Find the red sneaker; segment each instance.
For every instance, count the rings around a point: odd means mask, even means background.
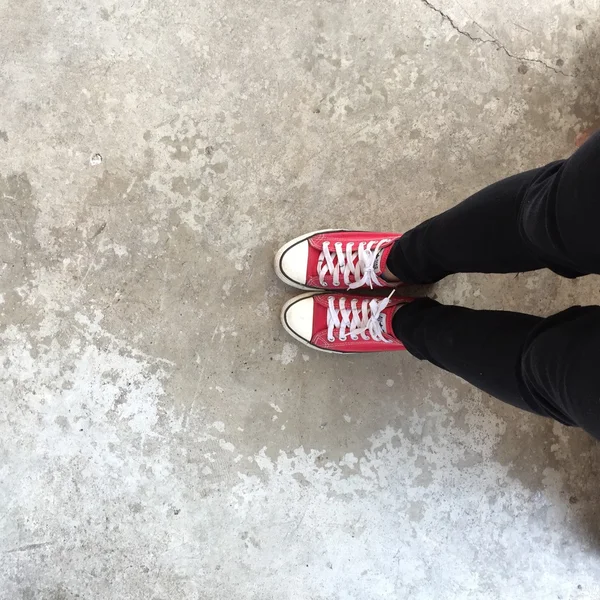
[[[393,315],[399,306],[411,301],[411,298],[377,298],[337,293],[309,292],[291,299],[283,306],[281,318],[284,328],[295,338],[304,344],[316,349],[332,353],[353,353],[404,350],[404,346],[393,333],[392,322]]]
[[[277,253],[275,259],[275,270],[280,278],[289,285],[303,289],[327,289],[339,287],[343,289],[351,289],[380,287],[393,288],[399,284],[385,281],[381,276],[386,267],[386,263],[394,242],[399,238],[401,234],[344,230],[320,230],[299,237],[285,244]]]

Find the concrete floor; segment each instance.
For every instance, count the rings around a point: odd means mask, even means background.
[[[297,345],[279,328],[279,307],[294,292],[278,282],[270,266],[275,249],[288,238],[315,228],[341,226],[403,231],[497,178],[569,154],[576,132],[599,122],[598,0],[501,1],[415,0],[230,0],[115,1],[0,0],[0,223],[0,599],[149,600],[596,599],[600,598],[599,449],[588,435],[518,411],[405,354],[349,358],[321,355]],[[429,291],[448,303],[549,314],[574,303],[599,302],[598,278],[567,282],[548,272],[517,276],[454,276]]]

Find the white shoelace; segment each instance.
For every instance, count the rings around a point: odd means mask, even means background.
[[[343,278],[344,284],[349,290],[367,285],[371,288],[384,285],[376,274],[374,266],[379,252],[382,246],[392,240],[385,239],[378,242],[372,241],[366,243],[360,242],[356,250],[353,250],[354,242],[347,243],[345,254],[343,249],[344,244],[338,241],[334,245],[334,253],[332,254],[329,248],[330,242],[324,242],[322,251],[318,258],[317,270],[320,283],[323,287],[328,286],[324,278],[329,272],[332,276],[334,286],[340,286],[340,273]],[[354,283],[350,283],[350,274],[354,276]],[[338,259],[334,265],[334,258]]]
[[[334,296],[328,297],[328,311],[327,315],[328,335],[329,342],[335,342],[334,329],[339,329],[339,341],[345,341],[348,335],[355,342],[360,336],[364,340],[368,340],[370,335],[373,340],[388,343],[392,341],[384,336],[384,329],[380,322],[379,317],[388,304],[395,290],[393,290],[388,297],[381,300],[364,298],[360,303],[360,309],[358,299],[351,299],[350,308],[346,307],[346,298],[340,298],[336,308]]]

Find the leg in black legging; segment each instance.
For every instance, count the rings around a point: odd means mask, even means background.
[[[518,228],[518,216],[524,192],[540,174],[543,169],[537,169],[510,177],[487,187],[447,211],[422,223],[402,236],[394,246],[387,261],[387,266],[393,274],[405,283],[424,284],[436,282],[450,274],[475,272],[504,273],[530,271],[542,268],[546,265],[533,254],[528,244],[523,239]]]
[[[394,332],[412,354],[457,375],[499,399],[512,405],[541,415],[553,418],[565,424],[579,426],[600,440],[600,376],[598,372],[597,349],[600,345],[600,306],[574,307],[546,319],[523,314],[501,311],[479,311],[453,306],[444,306],[432,300],[424,298],[407,304],[396,312],[393,322]]]
[[[527,271],[547,267],[564,276],[573,277],[590,273],[600,273],[600,243],[597,238],[600,216],[600,133],[596,133],[566,161],[559,161],[534,170],[516,175],[485,188],[451,209],[423,223],[406,233],[395,245],[386,264],[394,275],[406,283],[433,283],[452,273],[467,272],[500,273]]]
[[[445,370],[455,374],[493,396],[516,407],[538,412],[523,399],[517,378],[517,367],[522,349],[529,334],[544,320],[536,316],[500,311],[481,311],[453,306],[445,306],[427,297],[409,303],[397,311],[393,320],[394,332],[410,353],[419,359],[428,361]]]

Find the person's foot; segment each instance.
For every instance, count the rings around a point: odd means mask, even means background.
[[[308,292],[291,299],[283,307],[281,317],[284,328],[299,342],[316,349],[332,353],[354,353],[405,350],[404,344],[393,333],[392,320],[395,312],[412,299],[408,298],[380,298],[338,293]]]
[[[299,237],[285,244],[276,254],[274,266],[277,274],[281,280],[290,285],[302,289],[351,289],[381,287],[394,288],[400,283],[387,268],[387,260],[394,242],[399,238],[401,234],[344,230],[320,230]]]

